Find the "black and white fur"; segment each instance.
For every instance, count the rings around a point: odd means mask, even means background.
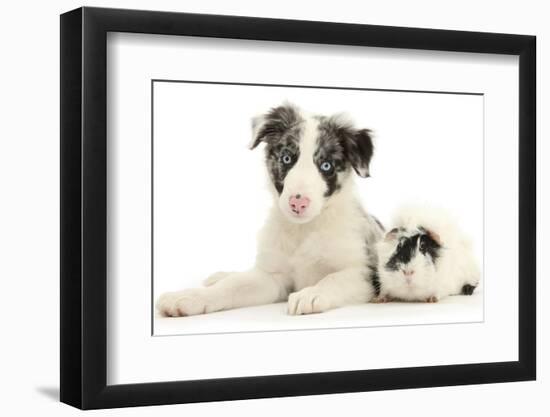
[[[443,210],[423,207],[404,207],[399,211],[391,229],[382,240],[377,243],[379,294],[375,301],[382,302],[394,300],[435,302],[447,296],[460,294],[471,295],[479,283],[479,268],[470,242],[458,228],[448,213]]]
[[[274,203],[259,237],[255,266],[245,272],[218,272],[205,281],[205,287],[167,293],[158,298],[157,308],[163,316],[186,316],[288,300],[288,313],[292,315],[316,313],[351,304],[367,302],[373,298],[372,271],[376,268],[375,242],[383,237],[383,229],[377,220],[366,213],[355,193],[353,173],[368,178],[370,161],[374,151],[370,131],[356,128],[343,117],[310,115],[290,104],[284,104],[253,120],[253,136],[250,149],[265,143],[265,161]],[[307,199],[309,205],[303,213],[288,203],[296,196]]]

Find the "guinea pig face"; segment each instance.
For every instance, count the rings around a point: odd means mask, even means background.
[[[266,165],[275,199],[280,210],[287,219],[294,223],[307,223],[321,213],[324,208],[351,180],[351,174],[353,170],[362,177],[367,177],[369,164],[373,151],[373,146],[368,129],[356,129],[349,123],[336,116],[332,117],[306,114],[290,103],[271,109],[268,113],[253,119],[253,134],[252,149],[262,142],[266,144]]]
[[[383,271],[385,276],[394,281],[396,285],[405,285],[411,288],[420,287],[429,284],[428,281],[434,278],[437,261],[442,247],[439,238],[436,234],[420,227],[416,230],[410,232],[403,228],[395,228],[390,231],[381,245],[385,248],[380,255]]]

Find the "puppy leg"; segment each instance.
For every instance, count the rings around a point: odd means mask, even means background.
[[[287,293],[277,274],[267,273],[258,269],[253,269],[249,271],[233,273],[224,277],[215,284],[204,288],[188,289],[181,291],[163,294],[158,300],[156,307],[163,316],[185,316],[201,314],[242,307],[266,304],[282,301],[286,298]]]
[[[363,268],[348,268],[328,275],[321,280],[315,285],[303,289],[290,295],[288,300],[288,314],[293,315],[307,314],[324,312],[330,309],[352,304],[365,303],[374,298],[374,290],[371,285],[367,280],[367,271]]]
[[[235,272],[224,272],[220,271],[215,273],[211,275],[203,281],[203,286],[207,287],[216,284],[216,283],[230,275],[235,274]]]

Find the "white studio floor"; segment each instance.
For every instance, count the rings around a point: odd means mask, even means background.
[[[154,336],[169,335],[224,333],[272,331],[361,327],[394,326],[428,324],[463,323],[480,322],[484,321],[483,292],[477,291],[471,296],[450,296],[436,303],[410,303],[394,302],[383,304],[367,304],[344,307],[319,314],[296,316],[286,315],[286,303],[281,303],[245,308],[189,317],[167,318],[156,315],[154,319]]]

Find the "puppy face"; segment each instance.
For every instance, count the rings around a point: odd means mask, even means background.
[[[331,117],[305,114],[293,105],[288,104],[272,109],[266,114],[253,120],[253,139],[251,145],[251,150],[262,142],[266,142],[266,166],[273,186],[280,210],[293,223],[307,223],[317,216],[329,202],[345,185],[349,181],[352,170],[363,177],[367,177],[369,164],[373,153],[373,146],[369,131],[365,129],[358,130],[349,123],[336,116]]]

